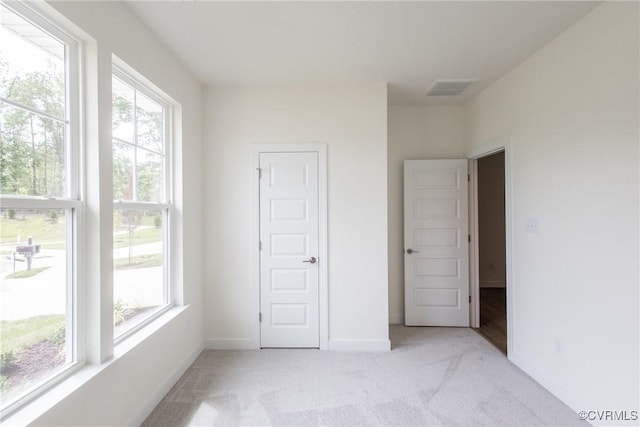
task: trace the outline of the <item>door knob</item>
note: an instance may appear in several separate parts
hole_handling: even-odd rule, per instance
[[[419,251],[414,250],[410,248],[406,250],[407,254],[419,253]]]
[[[317,262],[317,259],[314,257],[312,257],[307,260],[304,260],[301,262],[314,264]]]

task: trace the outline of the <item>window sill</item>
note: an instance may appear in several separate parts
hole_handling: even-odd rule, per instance
[[[172,320],[177,317],[189,307],[189,305],[184,306],[173,306],[163,310],[152,320],[130,335],[127,336],[117,343],[114,347],[114,361],[122,357],[135,348],[155,333],[161,329]]]
[[[153,324],[155,321],[163,316],[174,308],[174,307],[171,303],[155,310],[151,315],[148,315],[140,320],[132,326],[122,332],[118,336],[118,330],[116,326],[115,331],[116,336],[114,339],[114,352],[117,352],[118,347],[123,343],[136,336],[143,331],[149,326]]]
[[[144,342],[150,337],[162,329],[189,308],[188,304],[184,306],[175,306],[171,308],[140,330],[123,340],[114,347],[114,357],[100,365],[86,364],[81,366],[58,384],[18,409],[1,421],[3,425],[27,425],[34,422],[83,386]]]

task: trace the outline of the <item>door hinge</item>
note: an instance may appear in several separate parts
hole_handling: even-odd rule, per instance
[[[471,302],[471,297],[470,294],[468,299],[470,304]]]
[[[259,250],[262,250],[262,243],[263,242],[259,241]]]
[[[259,322],[262,322],[262,314],[260,311],[259,316]]]
[[[470,181],[470,174],[467,175],[468,181],[469,183]]]
[[[468,242],[471,242],[471,237],[472,236],[468,235]]]
[[[262,169],[260,168],[256,168],[256,169],[258,172],[258,179],[260,180],[262,177]]]

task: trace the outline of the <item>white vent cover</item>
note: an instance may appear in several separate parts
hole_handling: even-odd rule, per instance
[[[478,80],[476,79],[459,79],[455,80],[436,80],[431,89],[427,92],[427,96],[455,96],[459,95],[472,84]]]

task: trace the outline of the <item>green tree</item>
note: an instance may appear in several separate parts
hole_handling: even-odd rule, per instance
[[[3,100],[0,104],[0,191],[4,194],[59,196],[64,194],[65,180],[65,119],[64,76],[50,59],[45,70],[26,73],[11,68],[10,64],[0,58],[0,96]],[[4,100],[10,101],[38,110],[45,114],[37,114],[12,105]]]
[[[127,134],[120,137],[126,141],[113,140],[113,196],[115,200],[155,201],[161,199],[164,176],[163,171],[164,141],[163,137],[164,129],[163,107],[125,85],[118,80],[114,79],[114,87],[118,87],[118,93],[114,92],[112,99],[112,115],[114,134]],[[134,95],[138,102],[143,103],[144,107],[133,103]],[[134,195],[134,180],[136,193]],[[131,135],[127,135],[130,129]]]
[[[126,134],[123,139],[127,142],[122,142],[115,139],[112,141],[113,147],[113,196],[114,200],[133,200],[133,182],[134,178],[133,149],[133,122],[134,118],[133,107],[133,91],[132,89],[124,96],[115,92],[112,94],[112,127],[114,134],[122,134],[121,128]],[[114,87],[128,88],[114,79]]]

